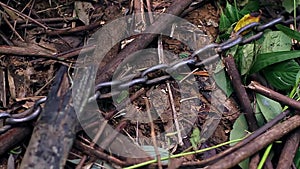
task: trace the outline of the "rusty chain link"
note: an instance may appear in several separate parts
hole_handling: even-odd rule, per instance
[[[124,77],[120,80],[116,80],[108,82],[104,82],[96,85],[95,88],[95,94],[89,98],[89,102],[94,101],[101,98],[101,94],[100,89],[114,87],[119,91],[116,94],[122,90],[138,84],[151,85],[159,83],[167,80],[172,78],[170,74],[177,70],[181,67],[186,65],[193,66],[197,67],[210,64],[216,62],[219,58],[219,53],[229,49],[236,45],[243,45],[249,43],[262,37],[265,29],[270,28],[277,24],[289,24],[293,23],[294,19],[284,20],[283,15],[267,23],[263,24],[256,22],[251,23],[243,27],[235,33],[226,41],[220,44],[214,43],[207,45],[204,47],[195,51],[188,59],[179,59],[172,63],[168,64],[159,64],[151,67],[141,72],[133,74],[128,75]],[[42,110],[41,105],[43,103],[46,101],[47,97],[45,97],[35,102],[34,106],[27,110],[21,113],[17,114],[12,114],[9,112],[0,112],[0,119],[4,120],[4,126],[0,128],[0,134],[4,133],[11,128],[16,124],[29,122],[37,118]],[[203,60],[199,60],[197,56],[199,56],[209,50],[214,50],[217,54]],[[158,77],[150,78],[149,74],[150,74],[156,71],[162,71],[162,70],[166,73]],[[242,33],[251,28],[255,34],[249,37],[245,38]],[[300,16],[296,16],[296,21],[300,20]],[[29,113],[26,111],[30,111],[30,114],[26,116],[23,115]]]

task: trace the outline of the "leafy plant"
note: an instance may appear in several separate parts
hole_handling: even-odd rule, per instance
[[[197,147],[200,142],[200,131],[198,127],[195,127],[193,130],[192,134],[191,135],[190,141],[194,150],[197,150]]]
[[[248,128],[245,116],[242,113],[236,120],[233,126],[233,128],[230,133],[230,140],[233,140],[242,138],[246,136]],[[244,169],[248,168],[249,164],[249,158],[247,158],[247,159],[240,163],[239,162],[239,166],[243,169]],[[232,146],[236,143],[232,143],[231,146]]]
[[[292,89],[290,93],[291,97],[300,96],[300,92],[298,88],[300,80],[300,65],[294,60],[300,57],[300,51],[292,50],[292,39],[300,41],[300,33],[282,25],[278,24],[276,27],[278,31],[265,30],[262,38],[252,43],[241,46],[236,46],[228,50],[226,54],[230,54],[234,56],[238,68],[244,79],[247,79],[248,75],[259,73],[264,76],[268,83],[276,89],[287,92]],[[220,21],[220,32],[222,33],[219,37],[219,39],[224,39],[229,38],[235,24],[241,18],[249,13],[259,9],[259,5],[258,1],[250,1],[240,9],[237,8],[236,1],[235,1],[235,6],[234,6],[227,2],[225,9],[221,12]],[[256,98],[257,102],[256,107],[256,118],[260,126],[269,121],[283,111],[281,104],[277,102],[259,94],[256,94]],[[244,116],[242,114],[235,122],[230,133],[230,140],[243,137],[245,136],[248,127]],[[230,82],[224,73],[218,69],[214,77],[218,86],[228,95],[230,95],[232,91],[228,90],[232,87],[228,87]],[[283,0],[283,6],[288,12],[295,11],[295,7],[300,4],[300,0]],[[248,168],[248,163],[245,161],[239,164],[242,169]],[[295,161],[299,162],[299,152],[298,154],[298,158],[295,157]],[[251,31],[246,37],[254,34]],[[269,145],[269,150],[272,148]],[[261,165],[264,164],[262,160]]]
[[[286,11],[290,13],[291,12],[294,10],[295,6],[296,6],[300,5],[300,0],[283,0],[282,4]]]
[[[289,28],[280,24],[276,25],[275,25],[278,30],[279,30],[291,38],[296,40],[299,41],[300,41],[300,33],[294,30],[292,30]]]

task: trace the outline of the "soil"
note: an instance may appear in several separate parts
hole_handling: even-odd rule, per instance
[[[193,131],[196,128],[209,133],[194,149],[215,145],[227,141],[233,123],[238,116],[239,112],[233,100],[229,101],[220,109],[221,119],[215,119],[214,112],[208,103],[212,98],[204,96],[218,89],[210,76],[211,68],[202,68],[203,74],[194,74],[196,80],[186,79],[187,84],[193,84],[194,88],[185,88],[179,85],[174,79],[156,84],[143,86],[137,85],[129,89],[125,97],[132,97],[140,90],[145,90],[136,98],[131,100],[130,104],[123,104],[126,100],[122,98],[122,93],[113,97],[117,100],[118,105],[110,98],[105,98],[99,101],[99,106],[104,117],[117,110],[125,109],[126,115],[113,116],[108,123],[115,127],[124,119],[132,121],[121,131],[141,145],[148,145],[153,143],[151,136],[151,124],[147,110],[152,113],[155,134],[159,136],[157,140],[157,146],[175,152],[181,152],[191,147],[190,139]],[[56,72],[61,64],[69,65],[71,74],[72,66],[67,62],[55,60],[38,56],[30,56],[2,55],[0,60],[3,73],[5,73],[4,80],[0,87],[1,91],[1,111],[12,111],[15,115],[31,107],[40,96],[47,96]],[[151,51],[142,57],[133,59],[135,64],[124,64],[119,66],[120,72],[116,71],[116,76],[120,77],[143,70],[160,63],[169,63],[189,55],[195,50],[215,41],[218,35],[218,26],[220,12],[214,4],[208,2],[200,7],[187,13],[184,17],[192,25],[178,25],[173,38],[164,36],[155,40],[149,45],[149,49],[153,47],[165,52],[162,61],[156,57],[157,50]],[[5,10],[9,15],[8,22],[1,20],[0,36],[7,37],[0,40],[1,45],[8,45],[17,46],[39,51],[48,56],[56,56],[63,53],[83,46],[89,43],[88,39],[98,28],[91,29],[54,36],[47,35],[43,29],[35,24],[23,22],[21,18],[14,21],[18,22],[13,30],[7,23],[13,24],[15,13]],[[10,1],[8,5],[34,18],[52,29],[52,31],[84,26],[84,22],[79,20],[68,21],[74,14],[74,0],[52,0],[48,1],[36,0],[32,6],[32,1]],[[89,20],[90,24],[98,22],[100,27],[127,13],[134,12],[137,8],[131,7],[131,1],[125,0],[121,1],[99,0],[100,1],[85,1],[92,2],[94,8],[87,12],[92,16]],[[169,137],[171,144],[161,133],[174,133],[178,130],[174,124],[174,110],[178,113],[179,126],[188,130],[182,131],[183,144],[175,134]],[[152,0],[152,12],[162,12],[172,4],[172,0]],[[220,152],[223,148],[198,156],[192,156],[184,160],[202,160]],[[17,145],[23,150],[14,159],[13,163],[18,166],[26,149],[28,142],[22,142]],[[117,44],[110,52],[112,56],[121,51],[129,39],[125,39],[123,43]],[[10,165],[7,154],[0,157],[0,168],[6,168]],[[77,155],[82,156],[81,152],[73,148],[70,154],[70,159],[75,159]],[[162,71],[149,73],[149,78],[167,74]],[[70,61],[76,61],[76,55],[64,59]],[[112,57],[108,57],[100,64],[105,65]],[[80,132],[80,138],[85,137],[86,140],[92,140]],[[192,45],[183,44],[179,39],[183,39]],[[50,18],[60,18],[64,20],[50,21]],[[173,93],[173,102],[170,101],[169,92]],[[187,75],[188,71],[177,76],[182,77]],[[210,131],[210,126],[216,126],[215,130]],[[219,97],[224,97],[224,93],[220,93]],[[208,117],[213,117],[211,121],[207,121]],[[67,164],[66,168],[72,168],[71,165]],[[151,102],[147,105],[147,99]],[[175,110],[171,109],[174,104]]]

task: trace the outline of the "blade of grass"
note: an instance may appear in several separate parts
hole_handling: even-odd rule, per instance
[[[262,169],[263,165],[264,165],[267,158],[270,153],[271,149],[273,145],[274,144],[270,144],[265,151],[261,160],[257,168],[258,169]]]
[[[169,157],[164,157],[160,159],[162,161],[167,160],[172,158],[176,158],[185,156],[199,153],[203,153],[203,152],[211,150],[216,148],[221,147],[225,145],[232,144],[230,143],[238,142],[244,139],[245,138],[240,138],[242,139],[238,139],[225,142],[214,146],[210,147],[195,151],[187,152],[174,155],[172,155]],[[134,165],[127,167],[123,168],[126,169],[133,169],[141,167],[147,165],[157,162],[157,160],[150,160],[148,161]]]

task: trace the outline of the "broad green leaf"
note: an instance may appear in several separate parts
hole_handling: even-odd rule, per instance
[[[242,75],[243,75],[247,74],[250,69],[251,68],[254,57],[254,44],[249,44],[242,46],[240,52],[238,52],[239,62],[239,66],[241,74]]]
[[[192,134],[191,135],[190,141],[192,145],[192,147],[195,149],[193,150],[197,150],[198,145],[200,142],[200,131],[198,127],[195,127],[193,130]]]
[[[297,31],[291,29],[287,27],[280,24],[276,25],[276,28],[284,33],[284,34],[293,39],[300,41],[300,33]]]
[[[227,17],[224,13],[221,13],[219,26],[219,30],[220,32],[224,32],[228,30],[231,25],[231,23]]]
[[[245,15],[250,13],[254,11],[258,11],[260,8],[259,1],[257,0],[252,0],[250,1],[249,1],[239,13],[242,15]]]
[[[256,94],[256,97],[259,108],[261,111],[261,112],[266,120],[268,122],[274,118],[279,114],[281,113],[282,109],[281,105],[277,102],[262,95],[258,94]]]
[[[230,140],[233,140],[240,139],[247,135],[248,126],[247,123],[245,116],[242,113],[236,120],[233,125],[233,128],[230,133]],[[232,146],[236,144],[237,143],[231,143],[233,144],[229,144]]]
[[[258,105],[256,102],[255,111],[255,115],[257,123],[259,127],[263,126],[265,124],[265,120],[262,113],[261,114],[261,110],[260,110]]]
[[[291,12],[294,10],[294,0],[283,0],[282,5],[285,9],[286,11],[290,13]],[[300,4],[300,0],[296,0],[296,7]]]
[[[290,60],[288,61],[276,64],[265,69],[264,70],[263,72],[267,81],[274,87],[280,90],[287,90],[294,86],[296,77],[300,68],[300,67],[297,62],[293,60]]]
[[[157,156],[155,151],[155,147],[146,145],[141,146],[142,149],[152,157],[156,159],[156,155]],[[165,157],[169,157],[169,155],[170,155],[168,150],[158,147],[157,148],[161,158]],[[162,164],[166,165],[168,164],[168,160],[164,160],[166,161],[162,161]]]
[[[221,71],[224,71],[225,66],[222,61],[221,59],[217,64],[215,69],[214,72],[215,73],[217,73]]]
[[[233,23],[239,20],[238,15],[237,17],[238,12],[236,8],[233,6],[227,1],[226,0],[226,5],[225,12],[224,12],[227,17],[231,23]]]
[[[226,96],[230,97],[229,96],[232,94],[233,90],[231,83],[229,79],[226,75],[224,69],[223,69],[217,73],[214,74],[213,77],[216,83],[226,95]]]
[[[233,140],[242,138],[247,135],[248,126],[247,123],[245,116],[242,113],[236,120],[234,124],[233,123],[233,128],[230,133],[230,140]],[[249,158],[248,158],[245,160],[238,164],[243,169],[248,169],[249,163]],[[231,146],[235,145],[237,143],[232,143]]]
[[[270,31],[264,34],[264,39],[259,51],[259,53],[267,53],[283,51],[290,51],[292,43],[291,44],[291,39],[286,35],[282,32],[280,31]]]
[[[277,52],[269,53],[259,54],[256,58],[256,60],[253,65],[250,71],[250,73],[254,73],[259,71],[264,68],[273,64],[277,63],[291,59],[297,58],[300,57],[300,51],[285,51],[281,52]]]

